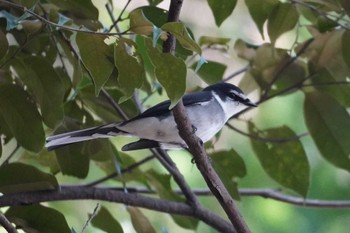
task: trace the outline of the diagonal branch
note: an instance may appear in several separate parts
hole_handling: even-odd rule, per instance
[[[192,126],[182,101],[181,99],[173,110],[175,120],[178,127],[180,136],[184,139],[194,157],[197,167],[200,171],[210,189],[220,203],[237,232],[246,233],[250,231],[237,209],[233,200],[217,174],[209,162],[208,157],[204,149],[201,141],[192,131]],[[168,22],[174,22],[179,20],[179,16],[183,1],[181,0],[171,0],[170,5],[168,18]],[[170,35],[163,46],[163,52],[168,53],[174,53],[176,43],[174,36]]]
[[[1,226],[9,233],[18,233],[18,231],[16,229],[6,217],[5,215],[0,212],[0,226]]]

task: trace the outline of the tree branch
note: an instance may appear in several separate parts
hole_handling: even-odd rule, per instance
[[[61,29],[70,31],[88,33],[98,35],[106,35],[108,36],[119,35],[134,34],[132,33],[128,33],[128,30],[124,32],[117,32],[113,33],[107,32],[109,33],[103,32],[99,32],[93,31],[86,29],[83,30],[81,29],[70,27],[58,24],[46,19],[46,18],[41,16],[34,12],[30,10],[25,7],[9,1],[4,0],[0,0],[0,3],[4,3],[22,11],[22,12],[27,13],[31,15],[42,22],[48,25],[50,25]]]
[[[98,200],[124,204],[172,214],[182,215],[194,217],[199,219],[217,230],[221,232],[235,232],[230,224],[217,215],[201,207],[195,209],[184,203],[159,199],[157,198],[147,197],[132,193],[125,193],[124,189],[121,191],[103,188],[89,188],[80,186],[78,187],[63,187],[59,190],[53,191],[37,191],[24,193],[8,194],[0,196],[0,207],[23,205],[27,205],[44,202],[51,201],[76,200]]]
[[[174,107],[173,112],[176,123],[178,127],[180,136],[184,139],[194,157],[197,167],[206,181],[208,186],[220,203],[237,232],[245,233],[250,231],[236,208],[233,200],[217,174],[209,162],[208,157],[202,145],[201,141],[192,131],[192,125],[189,119],[185,108],[181,99],[178,104]],[[168,22],[175,22],[179,20],[179,16],[183,0],[171,0],[170,5],[168,18]],[[170,35],[163,45],[163,52],[168,53],[174,53],[175,47],[175,40],[174,36]]]
[[[288,195],[281,193],[280,189],[258,188],[242,188],[238,190],[240,196],[245,197],[257,197],[259,196],[268,199],[303,207],[322,208],[350,208],[350,200],[330,200],[310,199],[306,199],[298,197]],[[156,192],[145,188],[135,187],[130,187],[126,189],[129,193],[148,194],[156,194]],[[193,192],[198,196],[211,196],[214,194],[208,189],[193,189]],[[181,190],[174,190],[175,193],[179,194],[183,194]],[[124,188],[112,188],[115,190],[124,190]]]
[[[0,213],[0,226],[4,227],[5,230],[9,233],[18,233],[18,232],[14,226],[12,224],[6,217],[4,214]]]

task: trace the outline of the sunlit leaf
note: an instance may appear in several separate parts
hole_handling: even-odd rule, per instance
[[[62,233],[72,233],[67,223],[64,215],[60,212],[52,208],[47,207],[37,204],[32,205],[24,206],[13,206],[8,209],[5,214],[6,218],[7,218],[16,225],[17,228],[23,229],[24,232],[39,232]]]
[[[268,22],[267,27],[269,36],[272,43],[273,44],[275,43],[279,36],[288,31],[289,31],[294,28],[297,23],[299,15],[294,5],[290,3],[281,3],[277,5],[276,5],[272,11],[268,18]]]
[[[111,233],[122,233],[124,232],[123,229],[120,224],[111,214],[108,210],[108,209],[102,206],[99,210],[96,216],[95,215],[91,222],[93,226],[104,231],[104,232]]]
[[[102,36],[89,34],[85,33],[77,33],[76,37],[76,41],[79,48],[80,54],[82,59],[89,71],[91,75],[94,82],[95,88],[95,95],[97,96],[104,85],[106,83],[112,72],[114,67],[113,62],[113,51],[111,47],[107,46],[104,42],[107,36]]]
[[[185,64],[183,60],[172,55],[168,53],[161,53],[157,48],[153,48],[151,41],[147,40],[146,43],[148,47],[148,54],[151,60],[151,61],[155,68],[155,74],[158,80],[165,89],[169,98],[172,102],[171,107],[173,107],[178,102],[185,92],[186,84],[186,77],[187,69]]]
[[[56,179],[53,175],[43,172],[32,166],[20,163],[11,163],[9,164],[5,164],[0,167],[0,192],[5,194],[12,193],[26,192],[30,191],[49,190],[54,190],[58,188],[58,183]]]
[[[153,31],[154,26],[153,25],[145,16],[143,13],[142,9],[138,8],[130,12],[129,16],[130,22],[130,31],[140,35],[151,35]]]
[[[227,45],[230,41],[232,39],[228,38],[218,37],[205,36],[201,36],[199,39],[198,45],[199,44],[201,46],[205,45],[209,46],[216,45]]]
[[[228,18],[232,13],[236,5],[237,1],[238,0],[224,0],[220,1],[212,0],[207,0],[209,7],[210,7],[215,19],[216,24],[219,28],[220,27],[224,20]]]
[[[134,228],[137,233],[156,233],[155,229],[153,227],[148,219],[138,208],[130,206],[128,206],[127,209],[130,215],[132,224]]]
[[[183,47],[187,49],[195,52],[200,55],[201,55],[202,51],[199,45],[193,40],[188,31],[185,25],[181,22],[170,22],[165,24],[160,28],[163,30],[172,33],[180,43]]]
[[[243,178],[246,174],[246,168],[243,160],[237,153],[237,152],[232,149],[229,151],[218,151],[211,154],[209,156],[212,161],[212,164],[215,170],[218,174],[232,197],[239,200],[239,197],[236,178],[238,177]]]
[[[44,132],[42,124],[41,118],[36,107],[30,100],[29,96],[20,86],[14,85],[6,84],[8,85],[0,85],[0,114],[3,121],[0,122],[5,123],[7,127],[20,145],[27,149],[35,152],[39,152],[42,148],[44,144],[45,138]]]
[[[312,137],[321,153],[321,155],[331,163],[340,168],[350,171],[350,142],[349,144],[350,136],[350,116],[346,109],[330,97],[317,91],[314,91],[310,93],[306,93],[305,103],[304,107],[305,119],[307,126]]]
[[[263,38],[264,38],[264,34],[263,27],[270,14],[273,9],[279,2],[278,0],[245,0],[245,2],[248,8],[250,14],[259,30],[259,31]]]
[[[317,32],[319,31],[314,32],[314,39],[305,50],[301,55],[307,57],[312,64],[314,71],[322,70],[322,69],[326,68],[331,75],[338,78],[345,77],[349,75],[349,69],[347,63],[347,55],[344,56],[344,51],[348,50],[347,45],[343,46],[344,42],[343,41],[344,36],[346,39],[346,30],[340,29],[329,32],[323,33]],[[307,41],[297,46],[296,50],[297,52],[301,50]],[[347,41],[344,43],[348,44]]]
[[[276,143],[259,141],[252,139],[251,141],[254,150],[265,172],[273,179],[282,185],[293,190],[301,195],[301,196],[306,197],[309,188],[310,172],[310,168],[307,157],[302,144],[299,140],[293,140],[281,143]],[[295,138],[296,134],[291,129],[286,126],[284,126],[277,128],[273,128],[261,131],[254,127],[253,123],[249,123],[249,132],[261,138]]]
[[[134,90],[139,88],[142,86],[145,79],[145,73],[142,61],[140,55],[136,52],[131,54],[133,49],[136,45],[133,41],[120,38],[117,44],[114,48],[114,58],[115,64],[118,69],[118,77],[117,77],[119,85],[124,94],[123,98],[118,101],[120,102],[125,101],[133,96]]]
[[[235,42],[234,47],[234,49],[237,54],[237,56],[241,58],[252,62],[256,55],[256,48],[252,48],[248,46],[248,44],[244,41],[240,39],[239,39]]]

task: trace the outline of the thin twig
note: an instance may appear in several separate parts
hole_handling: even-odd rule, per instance
[[[14,226],[12,224],[6,217],[3,213],[0,212],[0,226],[4,227],[5,230],[9,233],[18,233],[18,232]]]
[[[296,141],[303,137],[308,135],[308,133],[307,132],[297,135],[293,137],[287,138],[265,138],[250,134],[243,131],[235,127],[231,124],[227,122],[226,125],[229,128],[237,132],[254,140],[259,141],[277,143],[285,143],[293,141]]]
[[[109,30],[109,33],[112,29],[113,27],[114,25],[114,27],[118,33],[119,31],[120,33],[120,30],[117,24],[117,22],[114,17],[112,9],[111,10],[109,2],[105,4],[105,7],[108,13],[108,14],[110,17],[113,25],[112,25]]]
[[[131,0],[128,0],[126,4],[124,6],[120,14],[119,13],[119,17],[115,20],[114,20],[112,25],[110,27],[108,31],[109,33],[113,28],[114,27],[115,27],[119,21],[120,21],[122,16],[129,4],[130,4]]]
[[[155,158],[155,155],[151,155],[139,161],[134,163],[127,167],[121,170],[121,174],[127,173],[130,172],[136,168],[149,161]],[[102,178],[94,181],[90,183],[83,185],[86,187],[92,187],[102,183],[108,180],[118,176],[119,175],[118,172],[114,172]]]
[[[101,204],[97,203],[94,209],[92,214],[89,217],[83,227],[81,233],[84,233],[86,230],[88,226],[94,217],[97,215],[100,205]]]
[[[52,26],[65,30],[77,32],[87,33],[91,34],[100,35],[105,35],[110,36],[121,35],[132,34],[134,33],[129,33],[129,30],[122,32],[117,32],[113,33],[107,32],[109,33],[103,32],[98,32],[89,30],[85,28],[84,30],[76,28],[66,26],[58,24],[48,20],[45,18],[26,8],[22,6],[15,3],[4,0],[0,0],[1,3],[4,3],[11,6],[21,10],[25,13],[27,13],[40,20],[40,21]]]
[[[262,98],[263,99],[267,97],[274,83],[280,78],[282,73],[295,61],[300,57],[311,44],[314,40],[315,39],[311,38],[304,43],[302,47],[297,53],[296,55],[285,61],[282,61],[283,63],[280,68],[276,71],[272,80],[269,84],[265,90],[263,95]]]
[[[307,2],[296,0],[290,0],[291,3],[298,4],[307,8],[313,11],[329,20],[334,22],[338,24],[337,25],[347,30],[349,30],[350,29],[346,26],[340,23],[336,20],[334,20],[331,18],[330,18],[328,14],[318,9],[314,6],[307,3]],[[346,24],[350,24],[350,21],[343,19],[342,19]]]
[[[222,80],[222,82],[226,82],[239,75],[240,74],[245,72],[249,69],[250,65],[248,65],[236,71],[228,76]]]
[[[242,188],[238,190],[240,197],[260,197],[294,205],[313,208],[342,208],[346,209],[350,208],[350,200],[332,200],[310,199],[306,199],[289,195],[283,194],[280,189],[258,188]],[[126,190],[130,193],[147,194],[157,194],[156,191],[141,187],[130,187]],[[198,196],[213,196],[213,193],[208,189],[193,189],[193,192]],[[173,190],[176,194],[183,195],[182,190],[176,189],[178,190]],[[122,191],[124,188],[110,188],[116,190]]]

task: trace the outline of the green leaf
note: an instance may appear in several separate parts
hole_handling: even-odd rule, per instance
[[[15,223],[16,227],[23,229],[24,232],[31,232],[54,233],[70,233],[71,231],[65,219],[64,215],[60,212],[52,208],[47,207],[37,204],[26,206],[15,206],[11,207],[6,211],[5,215],[11,222]]]
[[[11,163],[9,164],[5,164],[0,167],[0,192],[4,194],[24,192],[32,191],[47,190],[53,190],[58,189],[58,183],[56,179],[53,175],[43,172],[32,166],[20,163]]]
[[[187,69],[185,64],[183,60],[172,55],[168,53],[167,54],[159,52],[158,48],[153,48],[151,41],[147,40],[146,43],[148,47],[148,54],[152,63],[155,68],[155,74],[157,78],[160,83],[165,89],[169,98],[172,103],[170,107],[171,108],[175,106],[177,102],[178,102],[185,92],[186,86],[186,77]]]
[[[200,55],[202,54],[202,51],[199,45],[193,40],[188,31],[184,23],[180,22],[170,22],[165,24],[160,28],[163,30],[172,33],[180,43],[183,47],[187,49],[195,52]]]
[[[259,31],[263,38],[264,38],[264,34],[263,27],[265,22],[268,18],[270,14],[273,9],[279,2],[278,0],[245,0],[245,2],[248,8],[250,14],[255,23],[258,28]]]
[[[300,141],[298,140],[291,141],[280,143],[262,142],[264,141],[256,141],[252,139],[252,146],[265,172],[273,179],[282,185],[293,190],[301,195],[301,196],[306,197],[309,187],[310,169],[306,154]],[[256,129],[252,123],[249,123],[249,129],[250,133],[256,135],[261,138],[295,138],[296,134],[289,128],[286,125],[278,128],[273,128],[262,131]]]
[[[289,3],[281,3],[277,5],[276,5],[272,11],[268,18],[268,23],[267,27],[269,36],[272,43],[273,44],[275,43],[279,36],[288,31],[293,29],[297,23],[299,16],[297,11],[294,5]]]
[[[0,29],[0,60],[6,55],[9,47],[9,44],[7,40],[6,36]]]
[[[130,56],[129,52],[134,48],[136,48],[136,44],[130,40],[120,38],[117,44],[114,48],[114,58],[115,64],[118,69],[118,80],[119,86],[123,92],[125,96],[118,102],[124,101],[132,97],[135,89],[137,89],[142,86],[145,79],[145,72],[142,61],[141,56],[136,52]]]
[[[108,210],[108,209],[102,206],[99,210],[97,214],[92,220],[91,222],[93,226],[105,232],[110,233],[122,233],[124,232],[123,229],[120,224],[111,214]]]
[[[149,170],[144,174],[151,185],[157,192],[160,198],[175,201],[180,201],[185,202],[184,198],[180,196],[173,192],[170,181],[171,180],[171,176],[170,175],[162,174],[157,173],[156,171],[152,169],[153,170]],[[172,215],[173,220],[180,226],[187,229],[191,229],[193,230],[197,228],[199,223],[197,219],[175,215]]]
[[[91,0],[72,0],[68,1],[54,0],[48,0],[48,2],[52,3],[59,7],[61,12],[62,11],[68,12],[76,17],[76,18],[81,19],[98,20],[98,14],[99,14],[98,10],[94,5]]]
[[[95,87],[95,95],[97,96],[102,88],[109,78],[113,70],[114,66],[112,62],[113,56],[113,50],[103,42],[107,37],[105,36],[95,35],[84,33],[77,33],[76,38],[76,42],[78,46],[82,60],[88,69],[92,77]]]
[[[35,97],[40,106],[42,116],[45,124],[51,128],[55,128],[63,119],[63,109],[64,87],[62,82],[60,78],[56,72],[51,65],[41,57],[35,56],[37,57],[29,57],[22,60],[17,59],[13,62],[13,66],[19,76],[29,89]]]
[[[46,150],[41,150],[38,154],[34,154],[27,151],[23,151],[23,152],[21,155],[19,162],[24,162],[33,164],[37,164],[45,167],[49,167],[50,169],[50,173],[53,174],[57,174],[60,170],[56,159],[54,155],[54,152],[49,152]]]
[[[148,0],[149,5],[151,6],[155,6],[162,2],[164,0]]]
[[[78,95],[82,98],[85,104],[88,108],[90,110],[97,116],[105,122],[118,122],[122,120],[119,114],[117,114],[116,110],[106,98],[100,94],[97,98],[94,94],[94,90],[91,85],[85,87],[79,91]],[[127,115],[132,116],[136,115],[137,110],[132,100],[128,100],[120,104],[120,107],[124,110]],[[116,101],[123,97],[123,93],[118,90],[106,89],[109,95]]]
[[[216,24],[219,28],[220,27],[224,20],[228,18],[232,13],[236,5],[237,1],[238,0],[224,0],[220,1],[214,0],[207,0],[208,2],[209,7],[210,7],[215,19]]]
[[[129,212],[131,219],[131,221],[136,232],[139,233],[156,233],[155,229],[153,227],[148,219],[138,208],[129,206],[127,208],[128,213]]]
[[[130,31],[140,35],[150,35],[152,34],[154,25],[147,19],[143,13],[142,9],[138,8],[129,13],[130,25]]]
[[[343,34],[341,39],[342,47],[341,51],[342,53],[343,58],[349,68],[350,66],[350,32],[349,30],[345,30]]]
[[[350,171],[350,160],[349,156],[350,152],[350,142],[349,144],[350,136],[350,116],[346,109],[332,98],[325,94],[322,94],[316,90],[310,93],[306,93],[304,108],[305,120],[310,133],[323,157],[331,163],[340,168]]]
[[[81,143],[78,143],[59,148],[55,150],[56,156],[57,161],[60,167],[62,174],[67,175],[73,176],[79,178],[84,178],[87,176],[89,169],[89,161],[90,163],[89,157],[87,154],[83,153],[83,144]]]
[[[230,38],[216,37],[204,36],[200,36],[198,44],[201,46],[206,45],[210,47],[210,46],[215,45],[223,45],[227,46],[231,39]]]
[[[6,124],[6,128],[8,128],[19,144],[25,148],[31,151],[38,152],[42,149],[45,140],[45,136],[40,115],[39,114],[36,107],[30,100],[30,98],[26,92],[20,87],[16,85],[6,84],[4,85],[0,85],[0,115],[3,120],[1,122]]]
[[[207,61],[207,63],[202,66],[198,71],[198,74],[201,78],[203,80],[208,84],[210,85],[222,81],[223,77],[224,74],[227,67],[226,65],[213,61]],[[197,63],[192,66],[193,69],[195,67]]]
[[[209,155],[212,161],[212,164],[215,170],[218,174],[232,197],[239,200],[239,195],[238,191],[236,178],[238,177],[243,178],[246,174],[246,167],[242,158],[238,154],[237,152],[232,149],[229,151],[218,151]]]
[[[95,162],[99,168],[100,168],[108,175],[117,172],[117,168],[115,164],[116,160],[121,163],[121,169],[124,169],[136,163],[135,159],[128,155],[128,154],[118,151],[118,152],[113,154],[118,157],[116,158],[110,158],[110,160],[100,161]],[[131,172],[123,173],[122,176],[115,177],[114,179],[118,181],[125,182],[134,181],[138,182],[142,184],[148,188],[150,188],[146,178],[144,172],[142,171],[138,168],[134,168]]]
[[[327,83],[331,83],[342,82],[346,81],[346,77],[341,77],[332,75],[327,69],[322,69],[317,72],[311,80],[312,84],[314,84],[314,87],[318,90],[326,93],[333,97],[334,99],[342,105],[348,107],[350,107],[350,83],[348,84],[331,85],[327,85]]]

